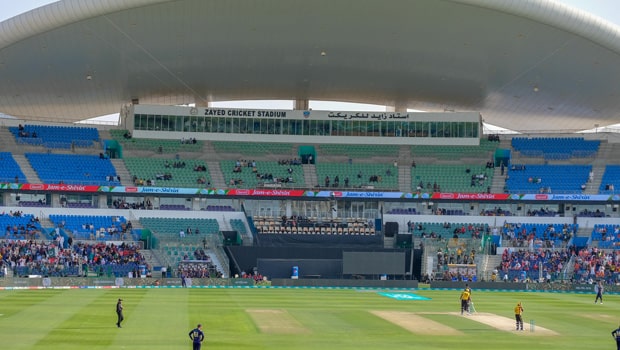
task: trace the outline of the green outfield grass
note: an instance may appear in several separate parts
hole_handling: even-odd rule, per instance
[[[432,300],[397,300],[380,295],[378,290],[265,289],[96,289],[0,291],[0,337],[3,349],[192,349],[187,333],[198,323],[202,323],[207,337],[202,349],[456,349],[460,350],[479,349],[525,350],[542,349],[613,349],[616,344],[609,333],[620,323],[619,296],[606,295],[604,305],[594,304],[594,295],[555,293],[472,291],[477,314],[470,316],[459,315],[459,291],[416,290],[398,293],[413,293]],[[522,301],[525,308],[525,332],[514,332],[512,323],[504,330],[476,321],[481,316],[513,318],[513,308],[517,301]],[[121,330],[116,327],[115,303],[120,296],[124,299],[126,319]],[[537,329],[531,334],[529,321],[534,319]],[[428,329],[428,324],[438,324],[446,328]],[[394,319],[379,315],[395,315]],[[544,333],[540,327],[548,329],[550,333]]]

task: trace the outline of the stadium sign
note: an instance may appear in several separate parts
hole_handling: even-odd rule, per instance
[[[547,194],[462,193],[458,192],[450,193],[391,192],[373,191],[333,191],[323,190],[319,191],[296,189],[234,189],[200,188],[156,187],[136,186],[104,186],[82,185],[38,184],[25,184],[5,183],[0,185],[0,190],[11,191],[45,191],[62,193],[67,192],[92,193],[149,194],[200,195],[236,197],[269,197],[302,198],[363,199],[419,199],[465,201],[537,201],[552,202],[571,201],[594,202],[620,202],[620,195]]]

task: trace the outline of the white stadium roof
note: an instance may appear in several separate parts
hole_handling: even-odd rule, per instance
[[[619,123],[620,99],[620,28],[589,14],[549,0],[263,0],[64,0],[38,8],[0,23],[0,112],[31,120],[79,120],[115,112],[134,98],[145,104],[206,104],[213,101],[262,99],[283,100],[326,100],[367,103],[430,111],[480,111],[485,122],[513,130],[534,131],[582,130]]]

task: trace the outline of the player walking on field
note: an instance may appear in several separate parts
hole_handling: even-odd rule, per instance
[[[603,298],[604,288],[603,283],[604,282],[600,281],[595,285],[595,292],[596,292],[595,305],[600,299],[600,304],[603,304]]]
[[[461,294],[460,296],[461,306],[461,315],[463,315],[465,311],[469,314],[470,314],[469,308],[469,304],[471,300],[471,290],[467,285],[465,289]]]
[[[122,323],[124,319],[123,310],[122,299],[119,298],[117,304],[116,303],[117,322],[116,324],[118,328],[121,328],[121,323]]]
[[[516,330],[519,331],[519,330],[523,331],[523,320],[522,315],[524,310],[522,306],[521,302],[518,302],[514,309],[516,324]]]

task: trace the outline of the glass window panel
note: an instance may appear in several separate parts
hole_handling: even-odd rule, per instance
[[[310,135],[310,121],[308,120],[303,120],[302,123],[302,134],[305,135]]]
[[[396,133],[395,126],[395,122],[389,121],[388,122],[384,122],[386,125],[386,132],[384,136],[392,137],[395,136],[395,131]]]

